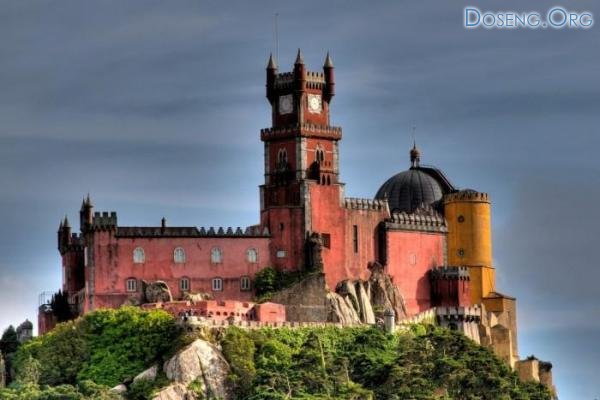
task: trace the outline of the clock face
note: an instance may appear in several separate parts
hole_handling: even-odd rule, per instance
[[[321,113],[322,109],[322,100],[320,95],[310,94],[308,96],[308,108],[309,112],[314,113]]]
[[[289,95],[280,96],[279,99],[279,113],[283,115],[284,114],[288,114],[292,113],[293,109],[293,97],[290,93]]]

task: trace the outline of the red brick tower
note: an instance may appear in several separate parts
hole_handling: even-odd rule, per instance
[[[333,64],[328,53],[322,72],[313,72],[306,70],[300,49],[292,72],[280,73],[271,55],[266,71],[266,96],[272,107],[272,127],[261,130],[261,139],[264,143],[265,167],[265,184],[260,186],[261,200],[261,224],[269,228],[272,235],[271,259],[276,267],[287,269],[297,269],[305,266],[305,240],[313,230],[310,209],[315,206],[313,197],[322,193],[333,200],[336,207],[340,206],[342,184],[338,182],[338,142],[341,138],[341,128],[329,126],[329,109],[335,86]]]

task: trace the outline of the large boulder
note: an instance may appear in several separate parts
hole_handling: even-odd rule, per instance
[[[189,390],[187,386],[181,383],[175,383],[163,388],[153,396],[152,400],[195,400],[198,398],[193,391]]]
[[[203,392],[204,399],[217,399],[226,400],[231,399],[226,380],[230,370],[227,362],[217,347],[210,343],[200,339],[198,339],[180,351],[165,363],[163,369],[167,377],[176,384],[182,384],[186,391],[191,382],[195,382],[197,387]],[[170,390],[162,394],[158,399],[170,399],[171,394],[181,392],[181,386],[171,385]],[[186,399],[186,397],[180,397],[176,399]]]
[[[212,294],[201,292],[203,293],[188,293],[190,292],[183,294],[183,300],[185,300],[189,301],[193,304],[195,304],[201,301],[210,300],[214,299],[213,298]]]
[[[340,323],[347,325],[360,324],[361,322],[360,318],[353,305],[349,297],[344,297],[337,293],[331,292],[326,294],[329,305],[329,310],[328,321],[333,322]]]
[[[134,383],[140,380],[155,380],[157,376],[158,371],[158,367],[159,366],[155,365],[142,372],[133,378]]]
[[[143,281],[143,290],[146,303],[171,302],[173,299],[171,292],[166,282],[162,281],[157,281],[149,282]]]
[[[403,298],[398,288],[393,283],[390,276],[386,274],[382,265],[377,262],[373,262],[368,265],[371,275],[368,281],[371,304],[374,310],[377,310],[382,313],[384,311],[389,309],[394,311],[396,321],[400,321],[406,317],[406,309]]]

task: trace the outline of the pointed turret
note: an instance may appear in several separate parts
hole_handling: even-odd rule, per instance
[[[269,57],[268,64],[266,68],[266,96],[272,105],[275,98],[274,89],[275,80],[277,73],[277,67],[276,62],[273,57],[272,52]]]
[[[273,56],[271,52],[269,58],[268,62],[267,69],[277,70],[277,66],[276,61],[275,61]]]
[[[69,223],[67,215],[65,215],[63,226],[65,228],[71,228],[70,223]]]
[[[82,207],[80,211],[80,231],[85,232],[92,225],[93,215],[93,205],[89,194],[89,192],[83,202]]]
[[[295,61],[295,65],[304,64],[303,56],[300,48],[299,47],[297,54],[296,60]]]
[[[324,90],[324,97],[325,101],[330,102],[331,98],[335,95],[335,87],[334,68],[331,56],[328,51],[327,53],[323,67],[324,75],[326,84]]]
[[[326,57],[323,68],[334,68],[333,63],[329,52],[327,52]]]

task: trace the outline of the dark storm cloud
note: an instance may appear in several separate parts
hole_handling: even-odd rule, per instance
[[[500,290],[519,297],[520,347],[523,357],[532,352],[554,361],[561,399],[597,398],[600,387],[586,375],[599,355],[587,352],[600,332],[596,283],[600,277],[595,265],[600,196],[600,164],[597,157],[600,96],[599,28],[583,31],[465,30],[462,26],[462,8],[472,4],[483,10],[547,10],[554,2],[483,1],[473,2],[377,2],[117,1],[7,2],[0,9],[0,209],[0,302],[0,327],[35,317],[36,295],[43,290],[54,290],[60,285],[60,263],[54,240],[58,222],[67,212],[74,226],[81,197],[90,191],[99,210],[118,210],[121,224],[152,225],[165,215],[171,225],[251,225],[258,220],[258,186],[263,178],[259,129],[269,125],[270,113],[264,94],[264,67],[273,42],[273,13],[279,12],[280,70],[291,69],[297,47],[302,47],[309,69],[319,69],[327,50],[332,51],[337,77],[337,95],[332,104],[332,122],[343,127],[341,166],[348,196],[371,197],[385,179],[407,166],[411,124],[417,124],[417,139],[425,162],[441,166],[456,185],[490,192],[494,201],[494,245]],[[589,2],[568,2],[570,10],[590,9],[600,19],[600,7]],[[574,338],[567,351],[559,347],[570,335]]]

